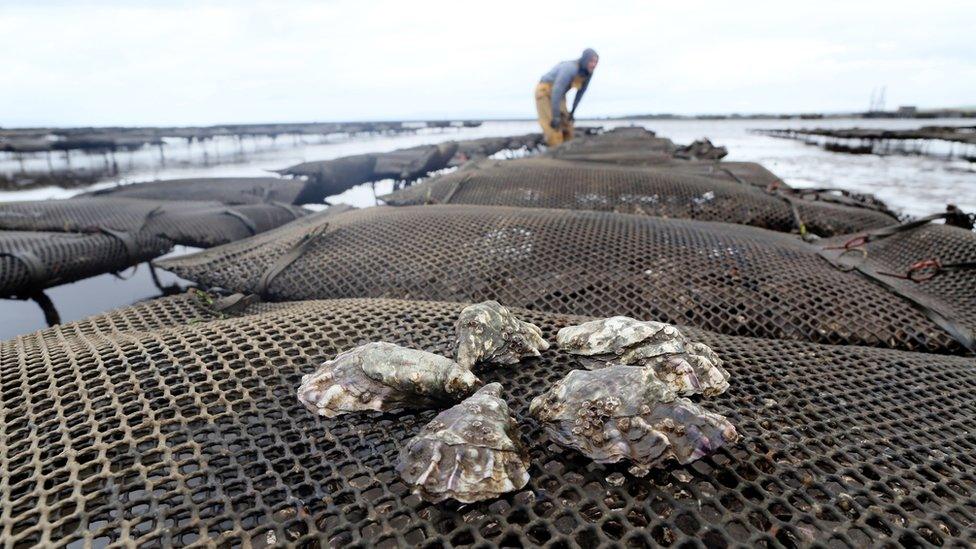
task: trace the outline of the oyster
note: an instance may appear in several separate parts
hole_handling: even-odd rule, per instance
[[[502,387],[499,383],[491,383],[483,387],[461,403],[439,414],[416,436],[410,440],[402,450],[396,467],[399,474],[424,499],[437,502],[450,498],[466,503],[497,497],[501,494],[522,488],[529,480],[527,469],[529,465],[528,453],[520,442],[518,426],[510,414],[507,404],[500,396]]]
[[[728,390],[729,373],[722,367],[722,360],[705,344],[690,341],[673,325],[650,321],[639,321],[628,317],[618,316],[563,328],[557,333],[557,342],[560,348],[571,353],[588,357],[581,363],[590,370],[612,364],[637,365],[651,367],[659,378],[680,394],[687,396],[700,393],[706,396],[714,396]]]
[[[670,457],[683,465],[710,454],[722,446],[739,440],[734,426],[723,416],[708,412],[689,400],[678,396],[648,368],[619,365],[614,365],[597,370],[575,370],[531,402],[530,413],[541,422],[551,438],[561,444],[578,450],[598,463],[615,463],[626,459],[633,464],[629,472],[642,477],[650,468],[660,466]]]
[[[463,308],[455,325],[458,338],[455,351],[455,358],[460,366],[470,369],[479,363],[515,364],[527,356],[539,356],[541,351],[548,350],[549,344],[542,336],[541,330],[533,324],[519,320],[505,307],[494,301],[486,301]]]
[[[411,349],[388,343],[369,343],[340,354],[334,359],[323,364],[313,373],[304,376],[298,391],[298,398],[310,410],[326,417],[334,417],[345,413],[369,410],[384,411],[396,408],[425,408],[460,400],[473,392],[482,382],[469,371],[447,358],[423,351]]]

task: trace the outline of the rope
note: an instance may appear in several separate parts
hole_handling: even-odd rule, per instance
[[[266,201],[270,204],[285,210],[293,216],[293,220],[303,216],[298,210],[298,209],[291,205],[278,201]]]
[[[114,238],[123,244],[126,254],[127,263],[132,263],[139,254],[139,246],[132,234],[128,232],[116,230],[104,227],[96,227],[96,232],[101,233]]]
[[[972,353],[976,353],[976,335],[959,320],[950,305],[926,295],[895,285],[891,279],[895,278],[919,282],[930,279],[944,272],[959,270],[976,269],[976,263],[962,263],[943,265],[935,258],[916,262],[903,274],[880,272],[867,261],[868,255],[865,245],[871,242],[916,229],[936,219],[942,219],[951,214],[946,213],[927,216],[911,222],[882,228],[853,237],[840,246],[827,246],[818,249],[819,255],[836,267],[845,272],[853,271],[882,286],[920,309],[927,317],[944,330],[955,340]]]
[[[458,179],[444,198],[444,199],[440,201],[440,204],[448,204],[457,192],[461,189],[463,185],[469,182],[472,178],[472,171],[467,171],[463,176]]]
[[[330,224],[325,223],[317,226],[307,233],[286,252],[275,261],[268,270],[263,273],[258,282],[253,293],[264,298],[270,285],[276,277],[294,262],[299,259],[316,240],[324,234]]]
[[[27,271],[29,280],[29,287],[43,287],[50,281],[51,273],[41,258],[32,252],[27,250],[17,250],[13,251],[0,251],[0,257],[10,257],[22,263]]]
[[[256,235],[259,231],[254,221],[242,213],[236,210],[229,208],[221,212],[221,214],[228,215],[241,221],[252,235]]]
[[[976,270],[976,262],[965,262],[949,264],[942,264],[937,258],[932,258],[919,261],[911,265],[905,273],[897,273],[879,272],[879,274],[913,282],[921,282],[930,280],[944,273],[971,270]]]
[[[213,309],[217,312],[223,314],[235,314],[241,312],[252,304],[260,302],[261,298],[255,294],[248,294],[236,293],[216,300],[213,304]]]
[[[943,213],[939,214],[933,214],[910,222],[890,226],[866,232],[862,234],[854,236],[840,246],[825,247],[824,250],[832,250],[858,248],[863,246],[868,243],[901,233],[913,230],[928,224],[929,222],[940,219],[948,219],[952,214],[950,213]]]

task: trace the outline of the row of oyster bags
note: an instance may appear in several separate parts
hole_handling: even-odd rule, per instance
[[[369,343],[342,353],[304,377],[297,394],[300,401],[313,412],[329,418],[351,412],[436,408],[457,403],[439,414],[402,448],[397,467],[398,474],[425,500],[437,502],[450,498],[466,503],[487,499],[522,488],[528,481],[529,456],[498,383],[483,384],[474,373],[475,369],[515,364],[550,348],[538,326],[520,320],[494,300],[463,308],[456,323],[455,359],[383,342]],[[668,324],[640,321],[625,317],[614,317],[563,328],[556,334],[559,349],[578,356],[585,370],[573,370],[530,403],[530,414],[541,423],[551,439],[600,463],[629,462],[631,475],[641,476],[671,458],[684,465],[738,440],[738,433],[729,421],[685,397],[711,397],[727,390],[729,375],[722,367],[722,360],[706,345],[688,340],[677,328]]]

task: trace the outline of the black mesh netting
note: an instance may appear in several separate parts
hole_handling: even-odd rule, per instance
[[[603,133],[578,137],[550,150],[546,154],[552,157],[561,159],[637,165],[649,165],[670,161],[677,147],[670,139],[657,137],[653,132],[637,127],[618,128]]]
[[[181,200],[204,201],[214,201],[226,204],[255,204],[274,202],[293,204],[305,185],[303,180],[265,177],[198,178],[165,180],[123,185],[93,192],[92,195],[163,200],[177,198]]]
[[[514,367],[481,374],[484,381],[500,381],[531,455],[530,482],[523,490],[477,504],[428,504],[413,495],[394,470],[399,448],[439,411],[347,415],[330,420],[311,414],[295,398],[301,376],[340,351],[371,341],[388,341],[443,354],[450,352],[459,304],[373,300],[338,300],[255,306],[241,317],[220,319],[200,298],[184,294],[0,343],[0,525],[6,545],[140,545],[458,546],[465,545],[592,547],[599,545],[760,546],[970,545],[976,542],[976,422],[976,365],[972,359],[875,349],[732,337],[688,330],[720,355],[732,377],[730,391],[706,404],[734,422],[743,440],[687,466],[668,465],[639,480],[626,474],[626,465],[601,466],[552,442],[526,410],[531,399],[576,366],[572,358],[554,349]],[[516,310],[552,340],[556,329],[580,319]]]
[[[231,206],[210,202],[148,200],[133,198],[92,197],[82,197],[65,200],[11,202],[0,204],[0,229],[33,231],[89,232],[105,229],[133,234],[139,233],[166,238],[176,243],[198,247],[207,247],[234,241],[280,226],[307,213],[304,209],[279,203],[249,204]]]
[[[458,141],[458,149],[454,159],[448,164],[457,165],[469,160],[481,159],[492,155],[504,150],[535,149],[543,143],[543,135],[538,133],[532,133],[514,136],[489,137]]]
[[[727,334],[878,346],[938,352],[963,352],[962,347],[909,301],[856,273],[839,270],[818,255],[817,248],[793,236],[746,226],[596,212],[457,205],[372,208],[340,214],[317,223],[283,227],[260,238],[159,262],[163,268],[207,286],[249,293],[258,290],[264,273],[281,270],[275,277],[265,277],[266,295],[273,300],[367,297],[469,301],[493,299],[509,305],[560,313],[610,316],[619,314],[696,326]],[[976,248],[976,235],[962,229],[945,227],[959,237],[954,241],[959,254],[972,256]],[[917,287],[953,311],[953,294],[926,282]],[[955,314],[973,329],[974,317],[961,307]],[[911,242],[915,233],[905,233],[906,242]],[[294,260],[280,266],[283,256]]]
[[[976,264],[976,236],[972,231],[942,224],[928,224],[912,231],[897,234],[873,241],[866,246],[867,253],[862,257],[859,252],[850,252],[854,259],[867,263],[875,271],[892,275],[907,276],[912,266],[924,261],[935,259],[943,265]],[[951,303],[961,318],[970,319],[969,327],[976,328],[971,319],[976,319],[976,272],[970,269],[954,271],[947,269],[930,278],[931,270],[918,272],[919,281],[906,280],[882,274],[884,280],[906,292],[915,292],[937,296],[943,301]],[[818,243],[819,247],[843,246],[851,238],[837,237]]]
[[[432,145],[425,145],[386,152],[371,153],[318,161],[306,162],[278,171],[282,174],[306,177],[308,181],[296,199],[297,203],[319,203],[329,196],[339,194],[358,184],[390,178],[407,181],[416,179],[429,173],[446,167],[458,149],[456,141]]]
[[[386,179],[393,179],[401,181],[411,181],[446,167],[459,165],[469,160],[483,158],[507,149],[537,148],[541,140],[541,134],[526,134],[518,136],[495,137],[439,143],[389,151],[349,156],[334,159],[301,163],[278,172],[284,174],[306,177],[308,181],[295,199],[294,203],[317,203],[332,195],[339,194],[358,184]]]
[[[655,166],[671,171],[750,184],[764,189],[772,185],[783,189],[790,188],[783,180],[760,164],[752,162],[722,161],[718,162],[702,161],[687,161],[676,160]]]
[[[671,171],[716,178],[748,184],[763,188],[774,185],[784,189],[789,187],[782,180],[763,166],[753,162],[719,162],[703,160],[685,160],[674,157],[678,149],[669,139],[656,137],[654,133],[640,128],[619,128],[612,131],[584,136],[569,142],[548,152],[547,156],[567,160],[598,163],[603,165],[612,164],[635,167],[665,168]]]
[[[0,297],[5,298],[16,296],[23,297],[34,291],[108,272],[115,272],[166,253],[172,247],[168,240],[146,235],[137,235],[127,242],[109,234],[88,234],[41,232],[0,231]]]
[[[407,205],[447,203],[592,210],[745,224],[786,232],[798,230],[797,222],[791,204],[779,197],[750,185],[675,172],[668,169],[636,168],[539,158],[513,160],[492,160],[479,162],[462,170],[440,176],[381,198],[390,205]],[[896,218],[877,211],[817,201],[796,201],[797,212],[809,231],[822,237],[897,224]]]

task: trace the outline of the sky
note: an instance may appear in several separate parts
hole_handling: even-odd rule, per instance
[[[577,117],[617,116],[641,113],[849,112],[866,110],[873,90],[886,85],[887,108],[910,104],[925,108],[976,106],[976,0],[798,1],[614,1],[594,2],[339,0],[224,1],[0,0],[0,126],[71,125],[204,125],[224,123],[534,117],[533,88],[539,77],[558,61],[578,57],[584,47],[594,47],[602,57]]]

